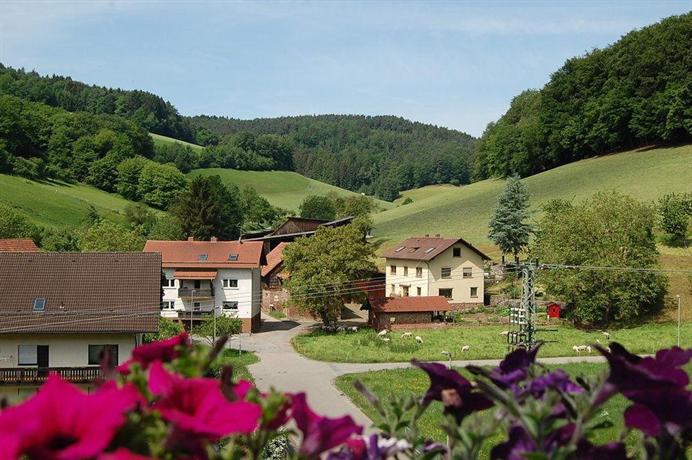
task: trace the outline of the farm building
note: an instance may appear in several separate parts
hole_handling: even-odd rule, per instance
[[[427,296],[423,297],[393,297],[385,298],[383,302],[377,303],[372,306],[369,317],[369,322],[371,326],[378,330],[387,329],[393,329],[401,325],[417,325],[431,323],[436,320],[443,318],[445,313],[451,310],[451,306],[445,297],[439,296]]]

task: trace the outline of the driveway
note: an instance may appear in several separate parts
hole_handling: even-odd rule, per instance
[[[339,376],[344,374],[378,370],[410,367],[410,363],[334,363],[311,360],[295,352],[290,342],[293,336],[307,331],[312,323],[300,323],[292,321],[281,321],[268,317],[264,318],[261,332],[242,336],[239,343],[237,338],[233,340],[231,346],[236,349],[240,345],[245,350],[251,350],[257,354],[260,361],[248,367],[259,389],[265,391],[272,387],[284,392],[307,392],[309,404],[319,413],[331,417],[336,417],[348,414],[358,423],[366,427],[370,426],[371,420],[341,392],[334,385],[334,380]],[[558,364],[572,362],[603,362],[603,358],[599,356],[580,357],[546,358],[539,360],[547,364]],[[471,364],[485,366],[498,366],[500,359],[452,361],[453,366],[465,366]]]

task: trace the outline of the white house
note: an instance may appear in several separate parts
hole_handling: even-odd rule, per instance
[[[214,312],[240,318],[243,324],[242,329],[244,333],[258,330],[260,325],[260,309],[261,299],[260,268],[263,261],[263,242],[243,241],[223,241],[213,238],[209,241],[197,241],[190,238],[186,241],[165,241],[151,240],[146,243],[144,251],[160,253],[162,261],[162,295],[161,312],[162,316],[194,321],[204,314]]]
[[[51,371],[73,381],[87,382],[99,375],[99,366],[106,350],[113,365],[121,364],[130,358],[132,348],[141,343],[142,333],[158,331],[158,307],[160,296],[160,257],[156,254],[132,253],[72,253],[0,252],[0,384],[41,383]]]

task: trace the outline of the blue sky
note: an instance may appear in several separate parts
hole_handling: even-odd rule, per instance
[[[40,2],[0,0],[0,63],[35,70],[43,74],[63,74],[88,83],[149,91],[168,99],[185,115],[208,114],[245,118],[328,113],[389,114],[440,125],[480,135],[488,122],[497,119],[508,107],[512,97],[527,88],[540,88],[567,58],[613,42],[628,31],[691,10],[692,1],[592,1],[398,2],[388,1],[256,2],[124,1]]]

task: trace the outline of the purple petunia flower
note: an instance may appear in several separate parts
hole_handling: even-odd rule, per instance
[[[453,414],[458,424],[469,414],[489,408],[493,406],[492,401],[476,390],[469,381],[460,375],[457,371],[449,369],[445,365],[438,363],[424,363],[412,359],[412,364],[420,368],[428,374],[431,384],[423,399],[423,403],[427,404],[434,400],[442,401],[445,414]]]
[[[502,388],[510,388],[516,390],[517,384],[528,377],[528,369],[535,361],[537,353],[541,345],[539,345],[529,350],[520,348],[508,354],[501,362],[499,366],[489,371],[477,367],[469,366],[468,369],[475,373],[479,373],[485,375],[493,381],[494,383]]]
[[[636,392],[631,392],[628,396],[635,404],[626,410],[624,416],[626,426],[638,429],[650,436],[658,436],[663,428],[672,435],[677,435],[688,429],[692,429],[692,392],[685,389],[663,390]]]
[[[541,398],[547,389],[551,388],[561,390],[567,393],[580,393],[584,391],[583,388],[571,381],[569,377],[562,369],[560,369],[542,376],[540,376],[528,382],[525,387],[523,393],[529,393],[535,398]]]
[[[496,445],[491,451],[491,460],[525,460],[525,456],[524,454],[537,451],[537,447],[535,443],[523,427],[517,425],[510,428],[509,433],[509,438],[506,442]]]
[[[627,460],[628,458],[626,452],[625,445],[621,443],[612,442],[604,445],[596,446],[592,444],[586,439],[581,439],[578,443],[577,447],[576,458],[578,460]]]

